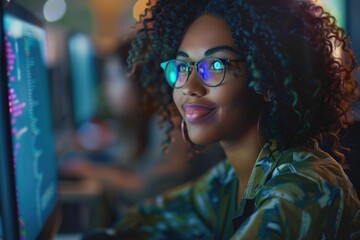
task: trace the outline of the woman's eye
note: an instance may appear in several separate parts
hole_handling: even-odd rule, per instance
[[[211,69],[216,70],[221,70],[223,69],[223,65],[221,61],[219,60],[215,60],[211,65]]]
[[[181,64],[178,66],[179,72],[186,72],[187,70],[187,65],[185,64]]]

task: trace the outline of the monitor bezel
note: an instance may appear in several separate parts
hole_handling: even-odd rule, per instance
[[[6,64],[4,35],[3,20],[5,11],[1,7],[0,24],[0,54],[0,58],[4,61],[0,61],[1,66],[0,73],[0,116],[5,116],[0,118],[0,132],[4,133],[0,141],[0,183],[1,205],[2,228],[5,239],[19,239],[18,217],[18,213],[16,205],[15,179],[15,174],[12,164],[13,154],[13,149],[11,135],[11,128],[10,119],[11,119],[8,107],[8,87],[7,68]]]

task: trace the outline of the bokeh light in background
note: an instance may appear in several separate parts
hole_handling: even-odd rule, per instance
[[[130,26],[132,25],[132,22],[128,22],[124,15],[128,12],[132,12],[132,8],[134,0],[86,0],[86,2],[90,8],[90,11],[94,19],[94,31],[92,34],[97,50],[99,54],[105,54],[112,51],[118,46],[119,40],[125,38],[131,30]]]
[[[95,45],[97,53],[103,55],[113,51],[122,40],[132,35],[136,29],[134,25],[140,14],[144,13],[148,0],[13,0],[27,9],[36,14],[42,15],[47,22],[47,25],[58,29],[62,27],[64,31],[73,32],[82,32],[91,35]],[[158,0],[150,0],[151,5]],[[54,35],[53,39],[59,37]]]
[[[336,18],[336,23],[342,28],[346,30],[346,1],[342,0],[315,0],[313,1],[323,6],[324,9],[331,14]],[[333,46],[335,50],[334,52],[334,56],[341,58],[340,49],[334,44]]]
[[[146,2],[147,4],[148,0],[137,0],[135,4],[134,3],[133,12],[133,18],[137,21],[139,21],[139,18],[140,14],[143,14],[146,7],[147,7]]]
[[[92,35],[98,52],[104,54],[112,51],[116,48],[119,41],[132,34],[137,29],[132,27],[136,21],[139,21],[139,16],[144,13],[145,8],[148,8],[147,3],[153,4],[158,0],[67,0],[31,0],[31,5],[28,0],[15,0],[35,12],[41,6],[41,13],[50,24],[54,23],[63,26],[68,30],[72,32],[85,32]],[[346,5],[346,0],[311,0],[323,5],[326,10],[332,13],[336,18],[340,26],[345,29],[347,20]]]
[[[65,15],[67,7],[65,0],[47,0],[49,1],[45,2],[43,9],[43,14],[45,19],[49,22],[54,22],[58,21]]]

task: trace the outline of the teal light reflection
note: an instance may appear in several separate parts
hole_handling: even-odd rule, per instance
[[[176,72],[172,71],[169,75],[169,79],[171,83],[171,84],[175,84],[177,79],[177,75]]]
[[[324,8],[324,9],[330,13],[334,16],[335,16],[338,25],[342,28],[346,30],[346,1],[344,0],[318,0],[317,2],[321,4]]]

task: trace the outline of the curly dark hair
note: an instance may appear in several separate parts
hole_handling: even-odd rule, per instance
[[[262,135],[267,139],[274,139],[281,149],[305,145],[314,139],[321,142],[325,137],[332,140],[334,153],[339,156],[338,162],[343,163],[344,159],[338,137],[339,129],[346,128],[351,122],[352,106],[354,102],[359,100],[356,81],[353,74],[356,64],[354,56],[349,47],[349,42],[344,30],[337,25],[334,17],[320,6],[306,0],[159,0],[154,4],[148,3],[148,7],[138,23],[139,29],[133,43],[128,62],[131,66],[140,65],[144,68],[142,79],[150,95],[157,96],[158,103],[165,120],[173,113],[168,109],[172,104],[172,89],[167,85],[159,66],[160,62],[175,57],[183,35],[191,23],[200,16],[206,14],[223,18],[230,28],[237,49],[242,52],[245,62],[248,79],[248,86],[257,93],[269,98],[270,102],[264,118]]]

